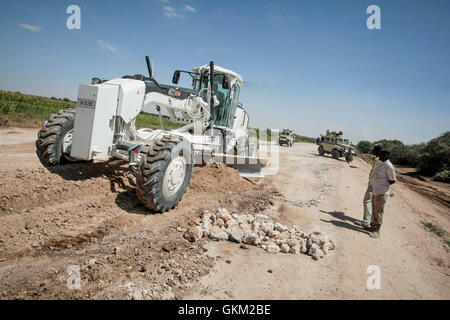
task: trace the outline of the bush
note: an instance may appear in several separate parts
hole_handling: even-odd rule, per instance
[[[370,153],[373,148],[374,144],[368,141],[361,141],[357,144],[357,148],[360,152],[365,154]]]
[[[447,131],[440,136],[436,138],[429,141],[423,149],[418,159],[417,167],[425,174],[434,175],[446,170],[450,169],[450,131]]]
[[[442,171],[435,174],[432,178],[433,180],[443,182],[450,183],[450,170],[446,169]]]

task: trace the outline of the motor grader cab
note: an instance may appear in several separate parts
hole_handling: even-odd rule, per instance
[[[36,144],[38,157],[45,166],[50,166],[77,161],[107,160],[113,157],[128,161],[130,170],[136,178],[136,192],[141,202],[147,207],[156,211],[166,211],[175,207],[187,190],[193,170],[194,165],[215,161],[234,167],[244,176],[264,176],[264,168],[268,163],[267,159],[258,158],[258,142],[248,132],[248,115],[239,103],[240,87],[244,81],[240,75],[230,70],[215,66],[213,62],[189,71],[176,70],[173,75],[173,85],[160,84],[154,79],[152,63],[149,57],[146,58],[149,77],[139,74],[108,80],[97,78],[92,79],[91,85],[79,85],[76,110],[64,110],[51,116],[39,132]],[[155,105],[161,119],[161,129],[135,128],[135,121],[141,110]],[[185,124],[180,128],[168,131],[164,128],[161,116],[161,107],[165,107],[170,116],[170,121]],[[176,85],[183,71],[192,77],[192,88],[181,88]]]
[[[357,154],[355,148],[351,144],[349,140],[343,137],[343,131],[336,132],[327,130],[325,135],[321,135],[315,142],[319,145],[318,150],[319,155],[330,154],[334,159],[338,159],[344,156],[347,162],[351,162]]]

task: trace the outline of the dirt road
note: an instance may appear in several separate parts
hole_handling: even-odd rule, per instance
[[[0,299],[19,298],[31,299],[54,298],[85,299],[107,298],[162,299],[166,298],[223,299],[353,299],[450,299],[450,270],[449,249],[440,238],[424,229],[420,220],[431,221],[450,231],[448,206],[422,196],[401,182],[394,185],[388,201],[380,239],[373,239],[352,223],[362,217],[362,201],[370,166],[359,158],[349,165],[345,162],[317,156],[315,144],[296,144],[291,148],[282,148],[279,174],[263,180],[244,180],[231,169],[218,166],[196,168],[191,187],[179,206],[169,213],[153,214],[140,205],[135,195],[133,180],[121,163],[66,166],[49,170],[42,167],[34,154],[35,129],[0,129],[0,220]],[[338,246],[318,262],[303,254],[270,254],[257,247],[242,248],[231,242],[216,242],[204,239],[190,244],[183,237],[186,228],[196,222],[205,211],[212,211],[223,207],[234,213],[252,213],[263,212],[275,221],[300,227],[306,231],[318,228],[333,237]],[[367,267],[377,265],[381,272],[381,289],[367,290]],[[68,266],[78,267],[81,275],[80,289],[68,289]]]

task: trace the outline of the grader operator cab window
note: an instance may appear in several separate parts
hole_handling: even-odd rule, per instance
[[[214,77],[214,93],[219,101],[219,105],[214,108],[214,124],[218,126],[222,126],[227,127],[229,123],[231,104],[230,94],[231,90],[222,86],[228,87],[228,82],[224,80],[225,75],[221,74],[216,74]],[[203,75],[201,83],[201,89],[208,87],[209,74],[207,73]],[[234,103],[234,112],[237,106]]]

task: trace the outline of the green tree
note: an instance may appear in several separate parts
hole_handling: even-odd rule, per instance
[[[373,143],[372,143],[369,141],[361,141],[357,144],[357,148],[360,152],[365,154],[370,153],[373,147]]]
[[[450,170],[450,131],[447,131],[440,136],[429,141],[423,149],[419,156],[417,165],[421,171],[425,174],[434,175],[442,171],[446,170]]]

